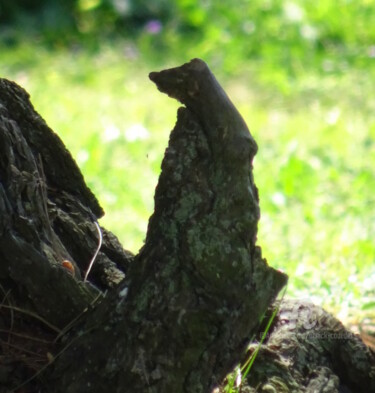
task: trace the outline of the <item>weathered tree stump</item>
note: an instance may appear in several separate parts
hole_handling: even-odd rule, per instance
[[[172,133],[162,166],[162,170],[155,196],[155,211],[150,220],[145,245],[130,266],[126,279],[88,317],[79,329],[81,335],[57,361],[56,374],[64,387],[78,392],[88,386],[87,391],[102,391],[111,383],[113,393],[123,391],[124,386],[131,386],[132,392],[206,392],[223,378],[246,348],[250,336],[257,328],[262,315],[286,281],[286,276],[268,267],[255,244],[259,216],[258,197],[253,181],[251,167],[256,146],[244,122],[205,64],[199,60],[194,60],[185,66],[149,75],[158,88],[183,102],[187,107],[179,110],[177,123]],[[78,373],[73,361],[78,361],[86,364]]]
[[[121,247],[114,235],[102,228],[103,244],[88,283],[81,280],[98,243],[95,222],[104,212],[87,186],[77,166],[61,141],[32,108],[27,93],[11,81],[0,80],[0,288],[4,294],[0,318],[2,351],[7,363],[0,364],[0,392],[16,391],[16,384],[22,384],[26,368],[32,365],[39,375],[38,386],[49,392],[192,392],[210,392],[245,354],[250,340],[260,328],[262,317],[288,278],[267,265],[256,242],[259,215],[258,194],[252,175],[252,162],[257,146],[242,118],[203,61],[196,59],[180,67],[150,74],[150,78],[160,90],[184,104],[178,111],[177,123],[171,134],[155,196],[155,210],[149,222],[145,245],[135,257]],[[24,344],[27,362],[11,356],[16,342],[15,325],[28,333],[55,339],[43,344]],[[28,332],[23,318],[14,319],[14,312],[32,319]],[[36,364],[35,353],[46,357],[43,365]]]
[[[268,392],[287,393],[362,393],[375,392],[375,353],[363,343],[359,336],[350,332],[335,318],[320,307],[306,301],[290,300],[284,300],[274,321],[271,329],[267,334],[265,342],[260,346],[256,360],[242,389],[242,393]],[[249,348],[248,357],[257,349],[258,343],[252,343]]]

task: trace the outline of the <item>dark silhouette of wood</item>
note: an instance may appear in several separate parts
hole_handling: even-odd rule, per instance
[[[107,296],[79,328],[80,335],[56,363],[55,373],[64,389],[80,392],[89,385],[92,392],[102,391],[111,383],[113,393],[123,391],[124,386],[131,386],[132,392],[206,392],[220,382],[246,348],[251,334],[255,332],[262,315],[286,281],[286,276],[267,266],[255,244],[259,216],[258,195],[252,177],[252,160],[257,148],[244,122],[205,64],[198,59],[181,67],[151,74],[150,78],[157,84],[158,88],[181,100],[187,106],[178,111],[177,124],[172,132],[162,165],[162,170],[155,196],[155,211],[150,220],[145,245],[129,268],[127,277],[116,291]],[[74,363],[78,361],[86,366],[78,371]]]
[[[19,382],[28,374],[13,372],[16,365],[23,366],[24,362],[21,358],[26,353],[8,352],[9,348],[19,347],[22,343],[15,341],[20,333],[33,337],[41,326],[35,326],[36,317],[27,316],[26,311],[48,322],[55,334],[66,326],[79,315],[106,289],[114,286],[121,281],[132,257],[130,253],[124,250],[114,235],[102,228],[104,242],[90,278],[95,285],[82,284],[81,280],[98,242],[96,230],[93,221],[103,215],[103,211],[95,197],[87,187],[75,162],[58,137],[34,110],[25,91],[14,83],[0,78],[0,292],[3,297],[0,309],[1,349],[11,356],[12,367],[7,366],[7,361],[0,361],[0,392],[2,383],[7,383],[4,391],[8,392]],[[65,259],[74,267],[74,272],[63,267]],[[24,319],[19,326],[15,326],[21,315]],[[46,334],[50,340],[51,329],[47,327]],[[48,360],[44,352],[44,362]]]
[[[98,241],[94,223],[103,213],[99,203],[86,185],[76,164],[60,140],[33,109],[26,92],[12,82],[0,79],[0,285],[4,295],[0,326],[7,334],[8,345],[15,334],[15,326],[26,329],[23,318],[13,319],[16,312],[33,319],[30,329],[52,339],[38,348],[49,361],[35,368],[39,374],[38,383],[48,392],[190,392],[209,392],[221,383],[225,376],[245,354],[250,340],[261,327],[262,317],[287,281],[286,275],[268,266],[256,241],[259,213],[258,194],[252,174],[252,162],[257,146],[244,121],[203,61],[196,59],[180,67],[150,74],[150,78],[160,90],[184,104],[178,111],[178,118],[162,163],[162,170],[155,195],[155,211],[150,219],[145,244],[136,257],[122,248],[114,235],[102,228],[104,242],[88,282],[81,281]],[[9,360],[9,347],[1,337],[5,357],[12,366],[0,366],[0,382],[7,393],[25,378],[25,364],[16,359]],[[35,346],[27,346],[29,355],[37,350]],[[36,357],[29,359],[28,366],[36,364]]]

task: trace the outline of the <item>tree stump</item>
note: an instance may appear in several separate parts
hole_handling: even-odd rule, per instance
[[[25,386],[56,392],[184,392],[211,392],[246,354],[250,340],[261,327],[262,317],[288,279],[286,275],[269,267],[256,243],[259,215],[259,199],[252,172],[252,162],[258,148],[244,121],[204,62],[195,59],[179,67],[150,74],[150,78],[160,90],[182,103],[162,164],[162,170],[155,195],[155,210],[150,219],[145,244],[136,257],[123,249],[114,235],[102,228],[103,243],[88,282],[82,279],[98,243],[96,223],[103,213],[98,201],[85,184],[82,174],[61,141],[34,110],[25,91],[12,82],[0,78],[0,288],[4,294],[0,318],[2,356],[6,361],[0,364],[0,392],[18,391]],[[35,335],[37,342],[26,338]]]

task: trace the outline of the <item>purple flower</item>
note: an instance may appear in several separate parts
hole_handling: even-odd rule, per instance
[[[156,35],[157,34],[162,30],[162,23],[158,20],[151,20],[147,22],[145,26],[145,30],[150,34]]]

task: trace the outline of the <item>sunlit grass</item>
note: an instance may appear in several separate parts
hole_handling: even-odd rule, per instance
[[[259,145],[259,152],[254,163],[255,179],[260,192],[262,215],[259,227],[259,243],[269,264],[290,274],[289,293],[300,298],[308,297],[334,311],[345,320],[354,314],[361,315],[361,308],[368,309],[374,297],[375,277],[375,209],[375,165],[375,82],[354,69],[342,74],[302,72],[298,78],[282,81],[282,89],[276,84],[259,82],[257,64],[242,63],[238,75],[228,78],[215,63],[213,69],[243,115]],[[38,51],[29,44],[7,50],[2,49],[1,76],[15,80],[29,91],[34,105],[53,130],[59,134],[79,164],[89,184],[107,213],[100,223],[117,234],[126,249],[136,252],[143,243],[148,219],[153,209],[153,195],[169,133],[175,122],[178,103],[159,93],[146,75],[156,68],[140,53],[134,54],[128,42],[119,42],[114,45],[103,44],[100,51],[92,53],[80,47],[50,52],[42,47]],[[160,59],[158,67],[181,64],[180,58],[174,64],[170,57],[165,66]],[[270,74],[270,81],[277,80]]]

